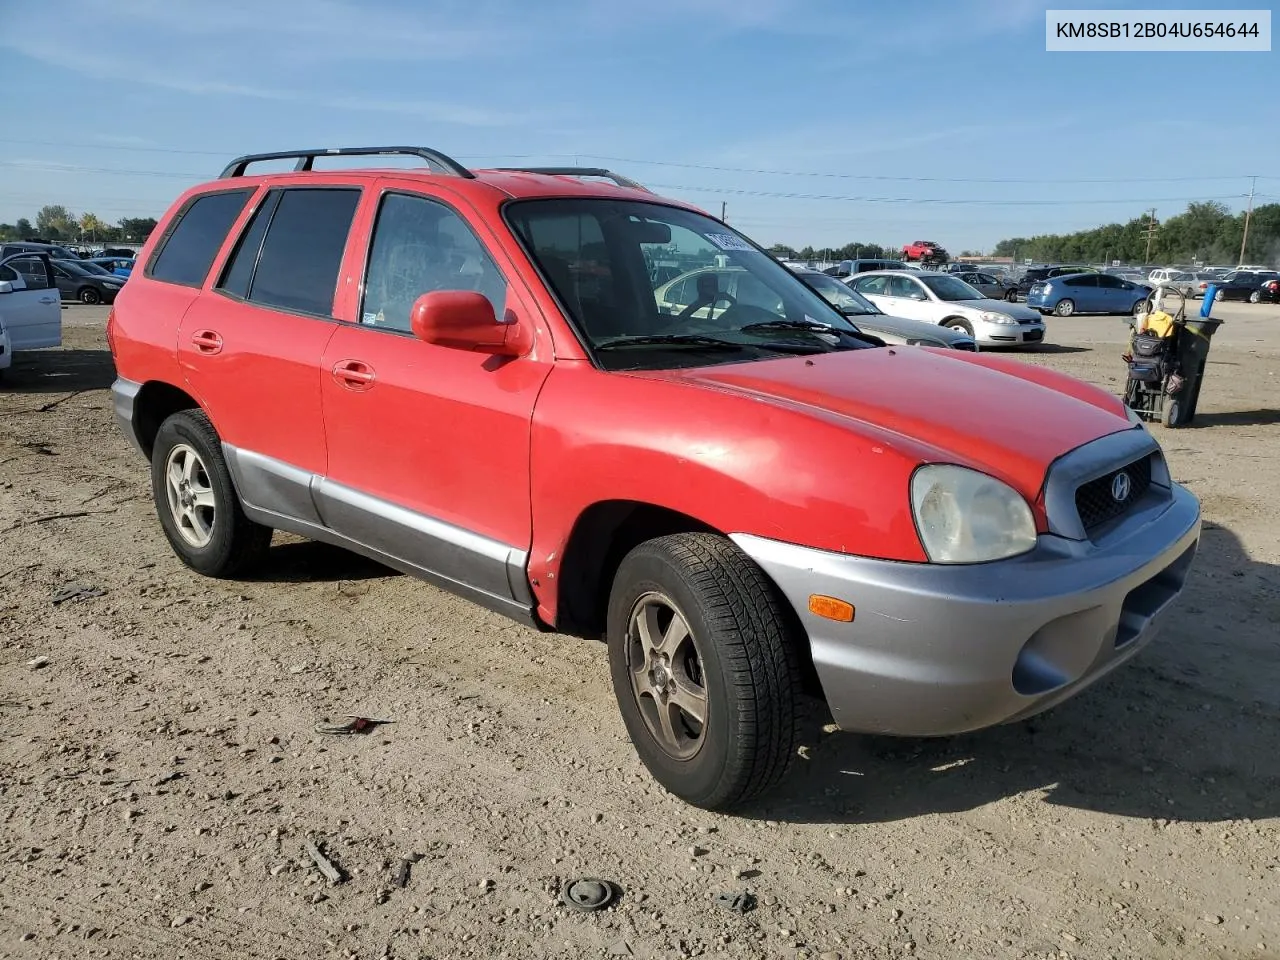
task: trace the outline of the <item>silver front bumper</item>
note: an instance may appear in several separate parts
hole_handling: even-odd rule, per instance
[[[1186,580],[1198,544],[1201,526],[1199,501],[1175,483],[1166,498],[1140,506],[1097,545],[1048,532],[1029,554],[993,563],[956,566],[885,561],[826,552],[747,535],[734,535],[735,542],[765,570],[789,600],[808,633],[814,663],[835,721],[842,729],[906,736],[948,735],[1021,719],[1060,703],[1126,661],[1151,641]],[[809,597],[815,594],[843,598],[857,609],[853,623],[835,622],[809,612]]]

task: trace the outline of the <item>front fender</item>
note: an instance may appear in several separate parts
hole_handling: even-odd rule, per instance
[[[541,609],[554,617],[556,585],[568,540],[580,515],[598,502],[627,500],[677,511],[723,533],[744,533],[840,553],[916,562],[925,560],[909,509],[909,478],[918,460],[900,447],[794,409],[691,384],[600,371],[586,364],[558,363],[545,384],[533,416],[531,447],[532,540],[528,573]]]

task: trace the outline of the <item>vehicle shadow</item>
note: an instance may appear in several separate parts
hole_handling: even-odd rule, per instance
[[[105,389],[110,387],[116,375],[113,359],[110,352],[104,349],[52,349],[18,352],[14,354],[12,366],[6,370],[0,383],[0,393],[64,393]]]
[[[1092,347],[1073,346],[1051,343],[1041,343],[1027,347],[1028,352],[1043,354],[1073,354],[1087,352],[1092,352]]]
[[[1280,409],[1267,408],[1248,411],[1196,412],[1194,419],[1187,426],[1194,428],[1217,426],[1256,426],[1280,424]]]
[[[769,820],[809,823],[861,823],[898,821],[922,815],[966,811],[1019,794],[1038,793],[1045,803],[1120,816],[1200,822],[1270,818],[1280,814],[1280,659],[1274,638],[1280,630],[1280,566],[1252,561],[1233,532],[1208,522],[1186,591],[1160,636],[1137,657],[1067,703],[1027,721],[951,738],[924,740],[823,733],[792,779],[744,815]]]
[[[268,583],[292,583],[358,581],[401,576],[399,572],[346,549],[317,541],[300,539],[274,542],[262,564],[251,574],[243,577],[246,581]]]

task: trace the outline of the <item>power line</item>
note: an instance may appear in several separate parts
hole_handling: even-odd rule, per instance
[[[1166,182],[1228,181],[1249,179],[1280,180],[1280,175],[1270,176],[1245,174],[1167,177],[1103,178],[930,177],[786,170],[623,157],[582,153],[470,154],[461,153],[455,157],[465,160],[502,160],[539,158],[582,158],[612,162],[698,170],[766,175],[899,182],[1017,184],[1108,184]],[[217,151],[173,148],[169,147],[6,138],[0,138],[0,143],[87,149],[203,156],[230,157],[237,154],[236,150]]]
[[[1205,197],[1107,199],[1103,200],[1061,199],[1042,200],[1014,199],[959,199],[855,196],[766,191],[735,188],[666,184],[647,184],[657,189],[770,198],[835,202],[890,203],[954,205],[1031,206],[1057,205],[1136,204],[1199,202],[1210,200],[1244,199],[1245,194],[1235,194]]]

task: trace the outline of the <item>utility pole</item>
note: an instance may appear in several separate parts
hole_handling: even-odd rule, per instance
[[[1245,261],[1245,251],[1250,223],[1252,206],[1256,185],[1256,176],[1251,178],[1251,187],[1246,215],[1244,223],[1244,228],[1238,266],[1243,265]]]
[[[725,221],[726,217],[727,203],[726,201],[722,201],[721,220]]]
[[[1157,228],[1155,216],[1156,211],[1153,207],[1150,213],[1149,225],[1146,232],[1146,252],[1144,260],[1144,265],[1149,265],[1151,245]]]

